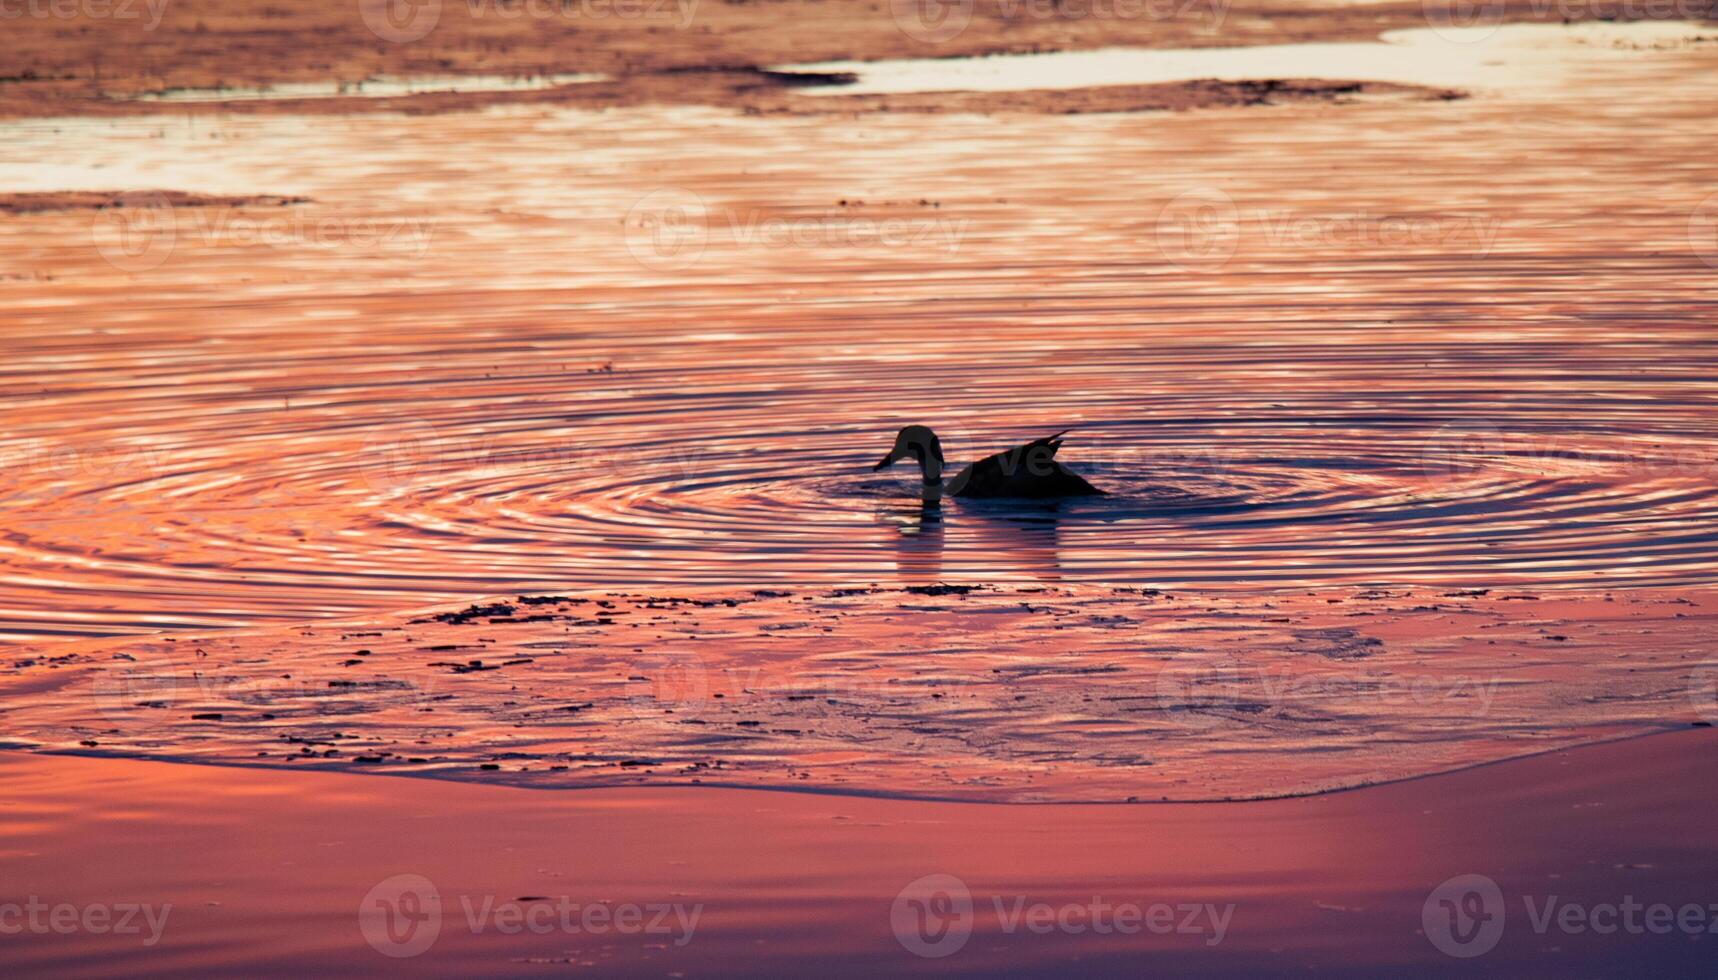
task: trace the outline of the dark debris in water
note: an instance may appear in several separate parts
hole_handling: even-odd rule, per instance
[[[32,746],[284,766],[381,771],[559,787],[665,783],[797,787],[929,797],[1013,801],[1247,797],[1376,781],[1519,752],[1525,730],[1539,748],[1698,719],[1689,697],[1711,633],[1705,606],[1662,599],[1548,596],[1528,608],[1493,593],[1432,606],[1403,590],[1172,596],[1140,587],[936,582],[696,595],[517,596],[412,619],[383,619],[362,634],[314,624],[171,643],[171,638],[117,640],[84,652],[78,676],[7,704],[7,727]],[[1651,640],[1607,657],[1621,635]],[[50,669],[39,657],[25,657],[17,675]],[[365,635],[365,657],[351,657],[355,635]],[[426,649],[463,651],[432,662]]]
[[[983,587],[972,585],[954,585],[941,584],[928,586],[907,586],[903,591],[909,594],[926,596],[965,595],[978,590]]]
[[[415,620],[414,622],[434,621],[457,625],[462,625],[483,618],[505,619],[511,617],[516,610],[516,606],[503,602],[483,604],[474,604],[463,610],[435,614],[426,620]]]

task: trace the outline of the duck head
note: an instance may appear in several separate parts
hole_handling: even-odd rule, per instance
[[[912,458],[918,463],[927,494],[933,487],[940,491],[942,469],[944,460],[938,437],[930,428],[922,425],[909,425],[899,430],[892,449],[880,462],[873,467],[874,471],[881,470],[903,459]]]

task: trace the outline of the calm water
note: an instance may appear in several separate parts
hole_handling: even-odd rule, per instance
[[[14,639],[297,620],[514,591],[647,586],[1059,581],[1256,590],[1395,583],[1545,589],[1706,584],[1715,580],[1718,337],[1714,333],[1718,167],[1711,157],[1710,46],[1679,46],[1590,65],[1582,99],[1541,92],[1458,101],[1088,117],[743,118],[712,110],[518,111],[411,117],[250,118],[208,114],[7,125],[0,190],[148,188],[310,196],[300,207],[62,212],[0,222],[0,328],[5,334],[0,630]],[[1073,425],[1063,458],[1113,494],[1048,510],[949,505],[925,522],[909,475],[869,473],[899,424],[931,423],[954,461]]]
[[[1632,66],[1644,49],[1681,47],[1718,38],[1712,29],[1693,22],[1640,21],[1631,23],[1529,24],[1454,26],[1389,31],[1375,41],[1314,43],[1191,49],[1117,48],[961,59],[933,58],[870,62],[836,62],[783,66],[783,70],[856,73],[854,84],[811,87],[806,93],[824,95],[963,91],[1067,90],[1094,86],[1159,84],[1199,79],[1252,80],[1296,78],[1356,79],[1435,87],[1458,87],[1498,92],[1568,92],[1596,65],[1609,61]]]

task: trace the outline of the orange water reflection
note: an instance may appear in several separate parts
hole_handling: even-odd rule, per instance
[[[0,177],[24,187],[172,184],[211,192],[305,194],[300,207],[183,209],[134,228],[105,211],[14,216],[0,226],[0,331],[8,340],[0,490],[9,512],[0,548],[0,629],[15,639],[310,619],[500,593],[664,584],[731,587],[892,582],[1098,581],[1225,590],[1371,584],[1552,588],[1709,584],[1715,528],[1712,279],[1718,244],[1698,235],[1710,191],[1709,51],[1690,48],[1604,61],[1604,100],[1496,93],[1466,101],[1119,116],[745,118],[706,109],[652,108],[590,114],[535,109],[416,117],[245,118],[218,114],[10,124]],[[904,421],[934,423],[955,462],[1072,424],[1064,458],[1113,494],[1064,509],[1050,532],[951,505],[937,533],[905,535],[877,511],[910,512],[915,488],[865,471]]]

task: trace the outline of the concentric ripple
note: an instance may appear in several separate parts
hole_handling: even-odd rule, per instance
[[[1632,397],[1625,383],[1573,425],[1563,399],[1483,405],[1484,413],[1406,412],[1408,402],[1451,403],[1474,379],[1458,370],[1399,378],[1390,349],[1351,343],[1282,354],[1281,365],[1370,381],[1363,399],[1339,381],[1328,391],[1177,391],[1168,384],[1124,407],[1131,378],[1171,379],[1211,348],[1157,346],[1128,363],[1063,348],[1058,384],[1081,393],[1017,415],[1005,391],[968,390],[959,414],[927,405],[893,417],[883,409],[985,374],[984,365],[944,353],[903,376],[854,359],[825,381],[808,383],[794,365],[701,368],[697,393],[672,369],[545,375],[478,370],[506,354],[491,347],[439,359],[433,370],[446,382],[394,390],[385,382],[227,395],[119,396],[98,433],[8,472],[14,516],[5,534],[13,600],[49,589],[63,609],[77,594],[93,611],[54,628],[77,632],[315,615],[489,593],[617,586],[748,586],[909,582],[1096,581],[1166,587],[1285,588],[1404,583],[1526,588],[1655,586],[1711,582],[1717,509],[1710,436],[1692,415],[1678,423],[1664,395]],[[955,459],[1001,447],[1083,414],[1062,454],[1109,495],[1044,504],[950,500],[933,510],[918,502],[916,473],[883,478],[869,471],[902,419],[944,420],[944,444]],[[842,418],[823,414],[847,387],[867,392]],[[1574,366],[1541,358],[1538,371],[1565,372]],[[1647,368],[1612,364],[1619,377]]]
[[[733,589],[861,584],[1087,582],[1230,591],[1414,584],[1530,590],[1694,585],[1718,582],[1718,345],[1711,254],[1688,231],[1711,187],[1707,54],[1678,50],[1606,67],[1606,102],[1487,99],[1272,111],[1268,134],[1252,111],[1128,117],[781,119],[682,109],[351,118],[166,117],[12,128],[7,149],[78,186],[108,179],[110,162],[197,190],[304,195],[297,209],[180,214],[170,257],[117,276],[87,213],[48,211],[0,224],[4,329],[0,633],[15,639],[303,620],[515,592],[665,586]],[[905,422],[932,424],[954,463],[1072,426],[1062,458],[1110,495],[1051,506],[918,504],[914,473],[869,471]],[[703,205],[698,253],[652,262],[626,217],[666,189]],[[1220,234],[1190,250],[1176,209],[1191,193],[1230,211]],[[356,234],[419,222],[423,238]],[[345,160],[337,175],[307,161]]]

